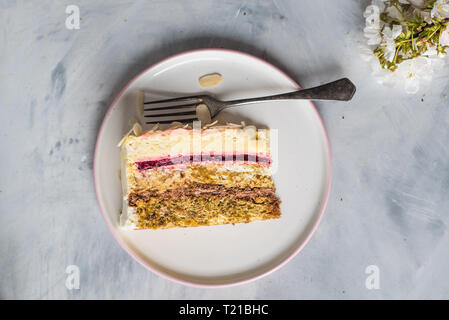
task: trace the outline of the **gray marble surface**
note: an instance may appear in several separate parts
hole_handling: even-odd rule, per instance
[[[205,298],[344,299],[449,298],[449,196],[449,109],[449,67],[440,70],[430,86],[425,86],[414,96],[377,84],[359,55],[359,47],[364,41],[362,12],[368,1],[331,0],[215,1],[38,1],[0,0],[0,97],[1,105],[0,128],[0,298],[41,299],[114,299]],[[303,251],[284,267],[267,277],[242,286],[220,289],[199,289],[176,284],[153,274],[134,261],[116,242],[103,221],[95,196],[92,171],[93,153],[98,129],[106,110],[121,88],[141,70],[165,57],[185,50],[204,47],[222,47],[245,51],[268,60],[286,71],[303,86],[311,86],[344,76],[351,78],[359,88],[354,100],[349,103],[320,102],[316,104],[323,118],[331,140],[333,159],[333,184],[328,207],[319,228]],[[65,28],[66,8],[70,4],[79,5],[82,20],[78,31]],[[70,291],[65,286],[67,265],[77,265],[80,270],[80,289]],[[365,268],[370,265],[378,266],[380,273],[380,289],[367,290]]]

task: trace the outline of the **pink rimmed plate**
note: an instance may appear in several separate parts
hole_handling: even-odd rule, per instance
[[[293,100],[278,102],[267,102],[225,110],[219,117],[237,123],[254,124],[259,127],[267,127],[276,132],[272,148],[274,154],[274,179],[278,194],[282,201],[281,207],[282,215],[280,219],[241,224],[205,227],[131,231],[122,230],[119,225],[119,218],[122,202],[121,186],[119,178],[120,162],[118,143],[138,116],[136,105],[138,92],[142,90],[157,99],[204,93],[210,93],[223,100],[263,96],[296,90],[299,86],[282,71],[260,59],[241,52],[219,49],[204,49],[187,52],[170,57],[156,64],[139,74],[121,91],[108,110],[98,135],[94,159],[94,178],[96,192],[101,211],[108,226],[118,242],[133,258],[152,271],[171,280],[190,285],[206,287],[217,287],[244,283],[261,277],[279,268],[296,255],[307,242],[316,228],[324,211],[329,194],[331,175],[330,150],[326,132],[318,112],[310,101]],[[219,85],[205,89],[199,85],[198,78],[209,73],[220,73],[224,79]]]

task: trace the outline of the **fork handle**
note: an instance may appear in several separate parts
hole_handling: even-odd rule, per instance
[[[229,101],[225,102],[225,107],[229,107],[244,104],[256,102],[278,100],[300,99],[315,100],[328,100],[347,101],[351,100],[356,90],[355,86],[348,78],[343,78],[341,79],[315,87],[292,92],[288,93],[256,98],[244,99]]]

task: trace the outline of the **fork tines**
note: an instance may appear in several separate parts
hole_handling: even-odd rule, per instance
[[[178,98],[163,100],[143,102],[143,115],[147,124],[162,123],[170,123],[176,121],[181,121],[196,120],[197,118],[196,106],[204,101],[199,97],[181,97],[183,98]]]

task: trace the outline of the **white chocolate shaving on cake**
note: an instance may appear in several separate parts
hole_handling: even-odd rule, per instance
[[[128,136],[132,133],[134,133],[135,136],[140,136],[142,133],[142,129],[141,125],[137,122],[135,122],[131,129],[128,131],[120,141],[117,146],[120,147],[121,147],[124,142]]]
[[[218,124],[218,120],[215,120],[214,122],[207,124],[204,126],[204,129],[206,129],[215,125]]]

